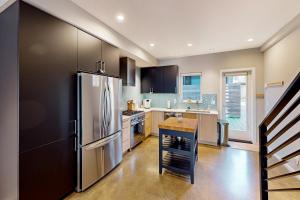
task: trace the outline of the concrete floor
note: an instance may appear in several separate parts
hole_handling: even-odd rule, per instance
[[[259,199],[258,154],[259,153],[228,148],[221,149],[207,146],[199,146],[199,159],[196,165],[195,185],[190,184],[189,178],[176,176],[168,172],[163,173],[163,175],[159,175],[158,170],[158,138],[150,137],[131,152],[125,154],[123,162],[117,168],[96,184],[86,191],[82,193],[73,193],[66,199],[71,200],[151,200],[197,200],[254,200]]]
[[[124,159],[120,165],[108,175],[85,192],[81,193],[74,193],[65,199],[70,200],[259,200],[259,179],[258,152],[248,151],[230,148],[217,148],[206,146],[199,146],[199,159],[196,165],[195,178],[195,185],[190,184],[189,178],[175,175],[165,171],[163,175],[159,175],[158,168],[158,138],[152,137],[145,141],[131,152],[125,154]],[[287,197],[283,194],[277,195],[277,199],[272,193],[270,200],[276,200],[299,199],[297,193],[289,193]]]

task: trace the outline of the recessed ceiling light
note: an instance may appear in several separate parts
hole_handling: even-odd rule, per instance
[[[125,18],[123,15],[117,15],[116,18],[119,23],[123,22]]]
[[[150,43],[149,45],[150,47],[154,47],[156,45],[154,43]]]
[[[190,47],[194,45],[192,43],[188,43],[187,46]]]
[[[255,40],[252,38],[250,38],[246,41],[251,42]]]

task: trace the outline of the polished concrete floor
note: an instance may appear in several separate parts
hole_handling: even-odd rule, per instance
[[[162,176],[158,174],[158,138],[152,137],[145,141],[131,152],[126,154],[123,161],[117,168],[96,184],[86,191],[82,193],[73,193],[66,199],[71,200],[166,200],[259,200],[259,191],[258,154],[257,152],[228,148],[217,148],[206,146],[199,146],[199,159],[196,165],[195,185],[190,184],[189,178],[175,175],[165,171]]]

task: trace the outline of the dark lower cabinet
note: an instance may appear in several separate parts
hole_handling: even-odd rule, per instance
[[[173,65],[171,66],[151,67],[141,69],[141,92],[144,93],[177,93],[178,77],[178,67],[177,65]]]
[[[71,138],[63,140],[32,150],[25,153],[21,153],[19,157],[19,166],[20,170],[19,175],[19,200],[56,200],[61,199],[68,194],[74,190],[75,186],[76,176],[76,172],[74,166],[76,165],[75,154],[73,149],[74,145],[74,138]]]
[[[120,52],[118,48],[111,45],[103,41],[102,42],[102,60],[104,63],[104,73],[110,76],[119,77],[120,77],[120,61],[119,63]]]

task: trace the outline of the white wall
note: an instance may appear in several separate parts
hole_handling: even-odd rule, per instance
[[[172,59],[160,60],[158,64],[163,65],[175,64],[179,65],[179,73],[202,72],[203,77],[202,80],[202,89],[203,93],[212,93],[217,94],[218,101],[218,105],[220,105],[220,70],[224,69],[245,68],[256,68],[256,93],[263,93],[264,87],[263,72],[264,74],[263,63],[263,55],[258,48],[254,48],[256,49],[251,49],[234,51],[203,55],[187,57]],[[257,115],[256,117],[257,125],[260,123],[263,118],[263,113],[260,111],[263,110],[263,99],[257,99],[256,101],[257,107],[256,111]]]
[[[269,83],[281,81],[285,81],[285,85],[282,87],[266,88],[265,95],[266,115],[277,101],[288,86],[289,84],[300,71],[300,58],[299,54],[300,40],[300,28],[297,28],[281,40],[276,44],[264,52],[265,78],[265,83]],[[300,147],[300,139],[287,148],[281,151],[276,154],[277,157],[282,157],[295,150]],[[293,135],[300,130],[300,123],[298,122],[295,126],[290,129],[285,136],[280,138],[280,140],[276,143],[277,145],[281,143]],[[300,113],[300,106],[298,106],[278,128],[274,132],[274,133],[278,132],[281,128],[293,118]],[[300,167],[296,165],[296,159],[290,161],[288,167],[294,169],[300,169]],[[299,92],[296,96],[300,96]]]

